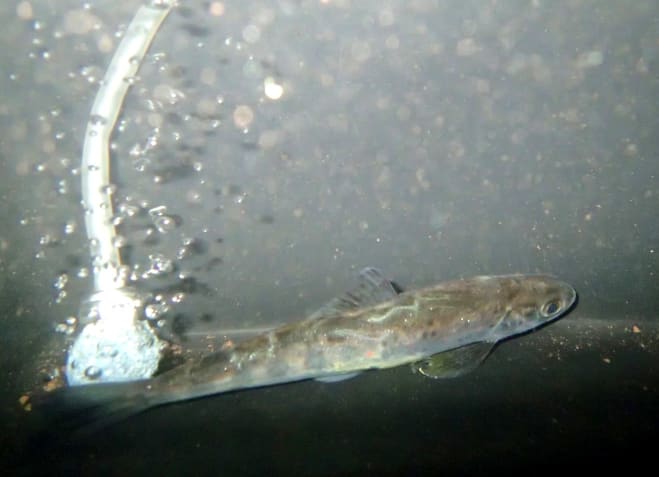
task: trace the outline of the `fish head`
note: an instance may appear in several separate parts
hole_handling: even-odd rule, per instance
[[[500,319],[492,331],[493,342],[498,340],[532,330],[557,319],[570,310],[576,302],[577,294],[574,288],[567,283],[548,275],[512,275],[507,277],[500,277],[500,286],[497,293],[500,298]]]

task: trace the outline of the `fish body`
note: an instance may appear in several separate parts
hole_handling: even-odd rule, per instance
[[[280,327],[240,343],[231,348],[165,373],[149,384],[148,392],[155,400],[170,401],[234,390],[309,379],[349,376],[364,370],[389,368],[419,361],[441,353],[477,343],[492,345],[507,337],[528,331],[556,318],[572,306],[577,294],[571,286],[552,277],[515,275],[479,277],[446,282],[428,288],[397,294],[389,281],[384,280],[371,268],[361,273],[367,276],[368,288],[391,288],[390,300],[363,307],[363,299],[337,301],[347,306],[339,307],[332,304],[316,316]]]
[[[97,414],[108,410],[118,415],[131,414],[156,405],[236,390],[310,379],[339,380],[369,369],[381,369],[410,364],[420,373],[434,378],[456,376],[475,368],[484,360],[498,341],[530,330],[556,319],[572,307],[577,294],[570,285],[550,276],[528,275],[484,276],[445,282],[423,289],[399,293],[393,283],[383,278],[375,268],[362,270],[360,286],[343,296],[335,299],[305,320],[289,323],[230,346],[216,353],[186,363],[149,380],[130,383],[80,386],[80,395],[91,397]]]

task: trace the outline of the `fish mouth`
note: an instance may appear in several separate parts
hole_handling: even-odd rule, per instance
[[[567,313],[573,309],[576,305],[578,301],[578,294],[574,287],[569,284],[565,282],[561,282],[560,285],[561,286],[564,303],[564,305],[561,309],[560,313],[557,314],[557,317]]]
[[[575,308],[578,301],[578,295],[574,287],[565,282],[559,282],[560,294],[560,308],[554,313],[548,316],[545,316],[541,324],[544,324],[552,322],[562,317]]]
[[[579,296],[576,290],[571,286],[565,283],[565,286],[569,288],[569,297],[566,301],[566,305],[564,310],[562,314],[568,313],[572,310],[577,306],[579,300]]]

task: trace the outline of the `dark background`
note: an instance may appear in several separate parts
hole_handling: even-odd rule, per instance
[[[411,288],[462,276],[524,272],[550,272],[571,283],[580,293],[579,307],[560,323],[502,345],[479,371],[463,379],[435,382],[400,369],[366,375],[334,386],[311,382],[220,396],[163,408],[132,419],[88,441],[53,451],[28,447],[19,396],[38,387],[62,363],[70,338],[53,329],[73,315],[91,288],[86,238],[80,205],[79,164],[84,128],[98,85],[117,43],[115,33],[127,25],[140,2],[97,2],[87,11],[76,1],[32,2],[31,19],[20,2],[2,2],[0,13],[5,28],[0,56],[0,224],[0,337],[2,445],[8,466],[30,458],[34,469],[101,474],[188,473],[207,476],[226,473],[391,474],[410,472],[478,473],[514,468],[558,468],[573,460],[589,466],[616,462],[630,469],[652,457],[642,447],[657,437],[657,326],[658,186],[659,8],[654,1],[470,2],[466,1],[225,2],[223,16],[211,17],[208,2],[186,2],[165,21],[127,98],[114,143],[112,168],[127,262],[139,278],[158,256],[171,260],[174,272],[136,281],[138,287],[169,300],[183,292],[181,303],[171,303],[164,328],[192,347],[202,334],[229,328],[272,325],[301,317],[352,286],[358,269],[375,265],[402,285]],[[176,224],[169,230],[158,232],[147,210],[164,205]],[[266,76],[284,85],[284,97],[273,102],[262,94]],[[254,118],[246,129],[235,125],[234,111],[249,106]],[[147,153],[135,154],[151,136],[157,139]]]

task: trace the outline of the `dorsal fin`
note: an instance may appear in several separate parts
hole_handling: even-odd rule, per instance
[[[311,320],[325,316],[332,316],[347,311],[359,308],[371,306],[388,301],[396,297],[398,293],[393,283],[385,278],[378,269],[372,267],[368,267],[361,270],[359,274],[359,282],[356,287],[340,296],[333,299],[327,303],[315,312],[310,315]]]

